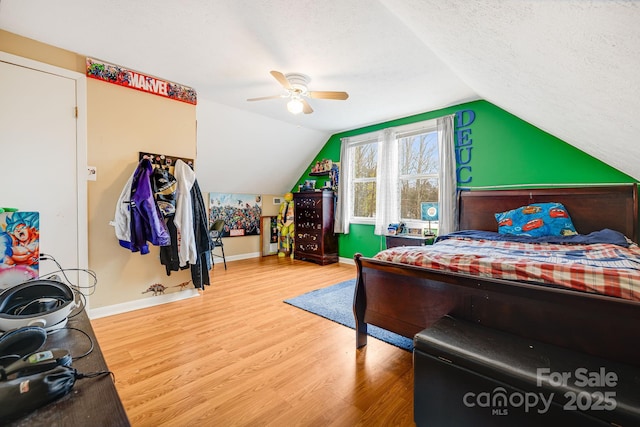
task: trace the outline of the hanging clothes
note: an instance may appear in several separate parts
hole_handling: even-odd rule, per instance
[[[191,265],[191,271],[192,281],[195,287],[203,289],[205,285],[210,285],[209,272],[212,268],[211,257],[211,251],[213,248],[213,243],[210,236],[208,228],[207,213],[203,198],[197,181],[195,179],[191,192],[193,207],[193,214],[194,234],[198,259],[196,264]]]
[[[160,263],[165,266],[167,276],[170,276],[172,271],[177,271],[187,269],[188,265],[181,267],[178,254],[178,232],[172,217],[171,219],[167,221],[167,228],[168,228],[171,240],[171,244],[167,246],[162,246],[160,249]]]
[[[114,220],[115,234],[121,246],[127,249],[131,249],[131,212],[130,208],[131,194],[131,189],[134,176],[133,172],[122,190],[117,202],[115,211]]]
[[[173,218],[175,211],[176,202],[177,180],[169,171],[169,170],[163,167],[155,167],[151,177],[151,182],[155,200],[164,219]]]
[[[150,160],[143,158],[121,192],[116,208],[114,223],[119,244],[133,252],[149,253],[148,242],[160,247],[160,259],[168,275],[173,271],[190,268],[193,283],[195,287],[201,289],[210,284],[209,273],[212,267],[211,252],[213,245],[208,230],[207,210],[194,172],[188,164],[181,160],[175,162],[174,176],[161,167],[154,168]]]
[[[154,198],[151,183],[151,176],[153,171],[153,167],[149,159],[142,159],[134,173],[131,185],[131,201],[130,205],[131,219],[130,229],[131,229],[131,243],[130,248],[132,252],[140,251],[142,255],[149,253],[148,243],[158,246],[165,246],[171,243],[169,232]]]
[[[191,190],[196,179],[194,171],[182,160],[178,159],[175,164],[174,172],[177,182],[176,213],[175,212],[174,222],[180,237],[178,248],[179,261],[181,267],[197,262],[197,256],[193,220],[193,205],[192,201]]]
[[[165,266],[166,273],[169,277],[172,271],[177,271],[188,268],[187,266],[180,267],[178,252],[178,233],[174,221],[177,198],[177,179],[165,167],[156,167],[153,172],[152,179],[152,185],[155,199],[164,218],[170,235],[171,243],[172,244],[160,247],[160,263]]]
[[[210,253],[213,246],[208,232],[207,211],[193,169],[180,159],[175,162],[174,173],[178,184],[176,202],[176,212],[174,220],[179,235],[178,252],[180,268],[190,264],[193,284],[197,288],[201,288],[205,285],[210,284],[208,272],[211,268]]]

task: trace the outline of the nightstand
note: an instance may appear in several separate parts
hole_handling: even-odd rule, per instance
[[[435,236],[417,236],[405,234],[401,234],[397,235],[386,235],[386,247],[389,248],[403,246],[423,246],[427,245],[432,244],[435,239]]]

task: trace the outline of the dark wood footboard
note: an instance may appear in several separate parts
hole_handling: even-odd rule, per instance
[[[418,267],[400,265],[363,257],[358,254],[355,258],[358,276],[354,299],[354,312],[356,323],[357,347],[365,346],[367,339],[367,324],[372,324],[410,338],[447,314],[523,337],[640,367],[640,303],[608,296],[540,285],[534,285],[495,279],[484,279],[462,274],[446,273]]]

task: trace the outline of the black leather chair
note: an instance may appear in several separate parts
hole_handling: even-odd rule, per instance
[[[210,229],[210,233],[211,239],[214,245],[211,252],[212,258],[212,264],[214,256],[222,258],[223,260],[225,270],[227,269],[226,260],[224,251],[224,247],[222,239],[222,235],[224,226],[224,220],[218,218],[212,225]],[[222,255],[215,254],[214,251],[217,247],[221,248]]]

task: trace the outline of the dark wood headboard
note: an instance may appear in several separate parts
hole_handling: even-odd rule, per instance
[[[459,230],[469,229],[497,231],[497,224],[494,214],[533,203],[554,202],[562,203],[566,208],[578,233],[585,234],[606,228],[618,231],[638,243],[638,205],[637,200],[638,192],[636,183],[627,185],[530,189],[506,190],[464,190],[459,192],[458,202],[459,210]]]

